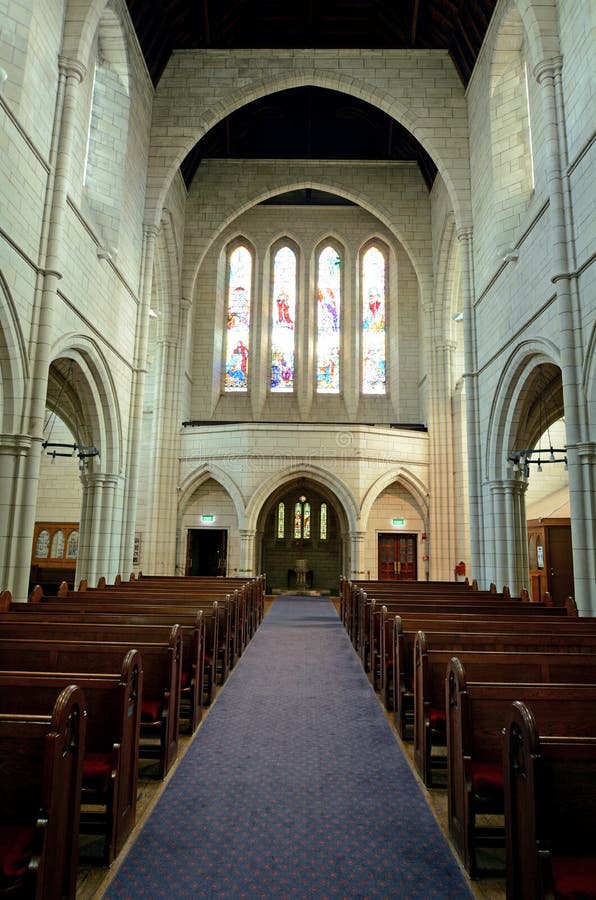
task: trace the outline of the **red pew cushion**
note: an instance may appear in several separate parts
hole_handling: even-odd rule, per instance
[[[557,900],[594,900],[596,896],[596,857],[554,856],[552,860],[553,881]]]
[[[503,774],[503,767],[501,763],[483,762],[472,762],[471,768],[472,778],[472,788],[475,794],[482,794],[488,791],[491,792],[503,791],[504,787]]]
[[[0,872],[2,879],[11,880],[18,878],[25,874],[33,852],[36,831],[35,827],[0,825]]]
[[[83,789],[103,792],[107,791],[111,775],[112,767],[112,758],[111,754],[95,752],[87,752],[84,757],[83,764]]]
[[[446,715],[444,709],[431,707],[429,711],[429,720],[431,728],[436,731],[444,732],[446,729]]]
[[[160,701],[144,700],[141,707],[141,723],[151,723],[159,721],[161,719],[162,711],[162,706]]]

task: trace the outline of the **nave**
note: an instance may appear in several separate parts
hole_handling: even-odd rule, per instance
[[[504,882],[497,878],[469,883],[441,830],[446,821],[444,792],[427,792],[413,771],[409,755],[379,703],[329,598],[281,597],[266,606],[266,618],[181,757],[161,789],[149,780],[140,782],[139,823],[127,847],[109,872],[83,866],[79,869],[78,899],[133,896],[218,896],[463,897],[504,897]]]

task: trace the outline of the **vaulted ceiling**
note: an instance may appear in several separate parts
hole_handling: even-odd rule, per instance
[[[156,85],[174,49],[310,48],[439,49],[449,52],[463,85],[467,85],[497,0],[293,0],[136,0],[126,1],[152,80]],[[417,141],[391,117],[370,104],[339,92],[311,87],[275,92],[234,112],[201,139],[180,168],[188,185],[203,158],[277,158],[415,160],[428,186],[432,185],[437,168]],[[316,197],[303,195],[301,202],[316,202]]]

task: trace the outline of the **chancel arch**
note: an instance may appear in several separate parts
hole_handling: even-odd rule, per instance
[[[260,539],[261,568],[267,574],[268,591],[281,592],[302,587],[335,594],[338,589],[338,574],[342,569],[347,523],[345,514],[337,497],[324,485],[308,477],[299,477],[275,489],[263,505],[258,519],[257,532]],[[302,586],[300,578],[301,568],[306,576]]]

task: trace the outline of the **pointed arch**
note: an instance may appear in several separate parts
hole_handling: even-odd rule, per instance
[[[8,434],[18,432],[23,412],[22,406],[27,383],[30,376],[30,371],[25,340],[20,325],[15,303],[8,285],[0,270],[0,432]]]
[[[245,502],[241,491],[236,483],[223,468],[213,463],[200,466],[186,477],[179,486],[178,509],[178,521],[182,517],[194,493],[202,484],[211,479],[218,483],[228,494],[232,500],[239,525],[245,520]]]
[[[361,529],[366,530],[369,517],[374,504],[383,491],[392,485],[397,484],[404,488],[411,496],[424,522],[429,522],[429,501],[428,488],[418,477],[403,466],[398,466],[387,471],[370,486],[363,499],[361,506]]]
[[[508,464],[507,457],[517,441],[522,430],[522,417],[528,418],[530,403],[528,392],[532,385],[532,373],[540,366],[560,367],[560,356],[558,348],[550,341],[538,339],[524,342],[513,351],[505,364],[496,389],[488,421],[485,457],[485,470],[489,481],[506,478]],[[533,432],[531,423],[526,423],[524,437],[530,442],[540,437],[535,428]],[[562,416],[562,395],[558,405]]]

